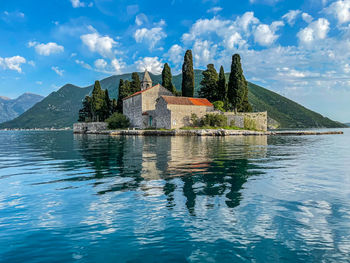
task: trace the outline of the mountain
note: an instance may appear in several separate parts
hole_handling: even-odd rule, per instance
[[[37,103],[43,99],[45,97],[38,95],[29,93],[25,93],[15,99],[11,99],[3,96],[0,96],[0,123],[3,122],[11,120],[15,118],[23,113]]]
[[[78,120],[78,112],[85,96],[90,94],[93,88],[93,85],[83,88],[78,87],[71,84],[67,84],[57,91],[52,93],[20,116],[13,120],[0,124],[0,128],[41,128],[52,127],[56,128],[69,127]],[[281,128],[301,128],[324,127],[345,127],[344,124],[331,120],[296,103],[278,94],[252,83],[248,83],[249,87],[249,100],[253,107],[254,111],[267,111],[272,124],[278,122]],[[103,89],[108,89],[111,98],[117,98],[119,81],[120,79],[131,80],[131,74],[126,74],[122,75],[115,75],[104,79],[100,82]],[[196,85],[195,89],[197,93],[200,87],[199,84],[202,78],[202,70],[195,70],[195,81]],[[173,82],[177,89],[181,89],[182,74],[173,77]],[[150,74],[154,84],[161,83],[161,75],[156,75]],[[144,75],[139,73],[141,78]]]

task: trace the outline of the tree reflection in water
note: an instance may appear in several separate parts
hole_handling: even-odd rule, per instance
[[[142,190],[146,196],[149,190],[148,181],[157,180],[163,182],[162,192],[166,197],[169,209],[176,206],[175,194],[179,191],[186,199],[185,203],[190,214],[195,215],[196,200],[201,196],[212,197],[224,197],[226,205],[231,208],[238,206],[241,199],[241,190],[244,184],[250,176],[259,175],[259,166],[252,161],[257,158],[265,158],[267,151],[267,140],[266,136],[254,137],[116,137],[85,135],[75,135],[74,139],[79,152],[94,171],[95,186],[99,186],[98,195],[113,191],[127,191]]]

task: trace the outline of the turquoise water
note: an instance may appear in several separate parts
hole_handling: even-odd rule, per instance
[[[69,131],[50,132],[28,131],[0,131],[0,262],[345,262],[350,260],[350,131],[346,130],[344,135],[285,137],[208,137],[130,137],[78,136]]]

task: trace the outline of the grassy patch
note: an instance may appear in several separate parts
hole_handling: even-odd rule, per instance
[[[209,126],[197,127],[191,127],[188,126],[180,128],[182,130],[198,130],[209,129],[216,130],[220,129],[229,130],[245,130],[245,129],[233,126],[216,127]]]

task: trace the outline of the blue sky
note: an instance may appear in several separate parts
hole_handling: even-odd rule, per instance
[[[186,49],[192,49],[195,67],[204,69],[208,63],[214,63],[217,69],[222,65],[229,72],[232,53],[241,53],[244,72],[248,80],[277,92],[329,117],[341,121],[349,121],[350,99],[350,0],[294,0],[167,0],[160,1],[150,0],[139,1],[133,0],[59,0],[41,1],[14,0],[0,2],[0,95],[13,98],[25,92],[47,95],[68,82],[83,87],[91,84],[96,79],[101,79],[111,75],[147,69],[154,73],[160,73],[164,62],[169,62],[174,74],[180,72],[183,56]]]

